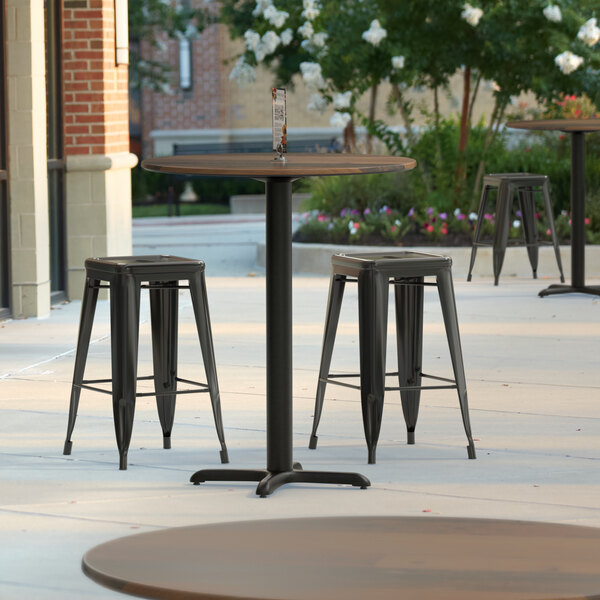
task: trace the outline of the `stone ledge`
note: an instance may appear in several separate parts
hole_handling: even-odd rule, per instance
[[[340,252],[373,252],[407,250],[441,254],[452,258],[454,278],[466,278],[471,254],[471,247],[423,247],[413,248],[403,247],[359,246],[294,243],[292,247],[292,264],[294,273],[330,274],[330,262],[332,254]],[[508,277],[531,277],[531,269],[525,247],[512,247],[507,249],[500,279]],[[541,247],[539,253],[538,278],[548,277],[559,281],[559,274],[552,247]],[[492,277],[492,249],[479,247],[472,277]],[[586,277],[600,277],[600,245],[587,245],[586,250]],[[571,246],[561,246],[561,256],[565,278],[569,281],[571,268]],[[265,243],[260,243],[257,247],[257,266],[265,267]]]
[[[131,169],[137,165],[138,159],[136,155],[128,152],[121,152],[123,153],[105,154],[73,155],[66,157],[66,171],[71,172],[80,171],[84,172],[99,171],[105,171],[121,169]]]

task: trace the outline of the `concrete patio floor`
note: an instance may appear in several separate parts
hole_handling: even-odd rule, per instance
[[[57,305],[48,319],[0,321],[0,599],[41,599],[124,598],[92,582],[80,570],[81,557],[90,547],[117,537],[174,526],[252,519],[331,515],[406,515],[427,519],[454,516],[533,520],[600,527],[600,298],[575,294],[539,299],[537,292],[555,279],[506,278],[497,288],[485,276],[470,283],[454,276],[477,460],[468,460],[456,393],[452,389],[423,392],[415,446],[407,446],[399,394],[387,393],[376,465],[367,465],[358,392],[335,386],[328,387],[316,451],[308,449],[328,284],[327,276],[294,277],[294,458],[310,469],[359,471],[371,479],[372,488],[297,484],[284,486],[264,500],[254,495],[255,484],[229,482],[191,485],[188,478],[198,468],[219,466],[219,447],[206,394],[179,397],[171,450],[164,450],[153,397],[138,399],[128,471],[119,471],[110,396],[83,391],[70,456],[62,456],[80,302]],[[253,247],[262,234],[260,221],[249,221],[198,234],[198,243],[189,242],[173,228],[163,234],[149,225],[134,228],[135,253],[168,252],[207,260],[208,290],[226,436],[232,469],[265,466],[265,406],[264,273],[254,268]],[[450,377],[451,369],[437,296],[431,287],[425,291],[424,371]],[[358,363],[357,291],[348,285],[333,360],[335,371],[353,371]],[[180,292],[180,376],[204,379],[188,291]],[[108,301],[99,301],[86,377],[110,376]],[[151,351],[147,296],[142,297],[139,374],[151,374]],[[396,358],[391,318],[388,351],[390,369]],[[233,240],[244,242],[235,250]]]

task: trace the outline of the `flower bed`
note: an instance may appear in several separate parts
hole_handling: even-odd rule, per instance
[[[440,211],[430,206],[423,210],[412,208],[405,214],[384,205],[379,211],[366,208],[362,211],[355,209],[344,208],[335,216],[316,210],[305,212],[298,216],[299,224],[293,238],[295,242],[367,245],[428,246],[467,246],[471,244],[475,229],[478,225],[476,213],[463,214],[458,208],[452,212]],[[570,239],[571,220],[569,215],[565,210],[554,219],[560,243],[567,243]],[[492,237],[495,214],[486,212],[481,223],[483,239]],[[541,240],[551,240],[550,232],[545,215],[537,212],[538,235]],[[516,211],[509,232],[509,238],[523,238],[521,212]],[[599,241],[592,231],[587,231],[589,243],[595,243]],[[590,226],[590,218],[585,218],[586,226]]]

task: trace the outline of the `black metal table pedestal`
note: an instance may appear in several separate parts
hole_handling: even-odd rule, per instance
[[[571,221],[572,225],[571,252],[571,285],[554,284],[539,292],[540,297],[557,294],[576,293],[584,293],[600,296],[600,286],[585,286],[585,136],[585,131],[571,131]]]
[[[276,177],[265,179],[266,187],[266,347],[267,381],[266,395],[267,409],[267,468],[254,470],[204,469],[193,474],[190,481],[195,484],[208,481],[259,481],[256,493],[262,497],[269,495],[280,486],[287,483],[347,484],[364,488],[370,486],[370,481],[363,475],[356,473],[313,471],[304,471],[299,463],[293,463],[292,430],[292,260],[291,217],[292,178]]]

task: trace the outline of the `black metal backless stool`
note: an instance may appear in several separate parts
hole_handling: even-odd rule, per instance
[[[368,449],[368,463],[376,463],[376,448],[380,431],[385,391],[399,390],[407,429],[407,442],[414,445],[421,390],[438,388],[457,389],[463,422],[468,441],[468,458],[476,458],[469,419],[467,393],[451,270],[451,258],[432,254],[400,251],[385,253],[336,254],[332,258],[332,272],[312,432],[309,448],[314,449],[317,445],[317,428],[320,420],[327,382],[360,390],[364,430]],[[454,375],[454,380],[422,373],[423,286],[436,286],[439,294]],[[345,285],[348,281],[358,283],[360,365],[360,374],[331,375],[329,371]],[[395,293],[398,373],[386,373],[386,349],[389,285],[394,285]],[[399,387],[386,387],[385,376],[398,376]],[[422,386],[422,377],[441,381],[442,385]],[[348,377],[360,377],[360,387],[339,380]],[[435,282],[425,282],[424,277],[435,276]]]
[[[71,438],[76,418],[81,388],[112,394],[115,429],[121,469],[127,469],[127,455],[131,437],[135,407],[136,396],[156,396],[158,412],[163,434],[163,448],[171,448],[171,434],[175,409],[175,395],[183,393],[209,392],[218,438],[221,444],[220,457],[222,463],[228,463],[228,453],[225,443],[221,413],[220,400],[205,283],[205,266],[202,261],[170,256],[153,255],[98,258],[90,258],[85,261],[86,279],[82,304],[64,455],[70,455],[72,446]],[[206,384],[177,377],[178,290],[183,288],[190,290],[207,380]],[[112,379],[87,380],[83,378],[99,289],[106,286],[110,292]],[[137,378],[140,289],[149,289],[154,375]],[[138,379],[154,380],[155,393],[136,393],[136,383]],[[177,390],[177,382],[185,382],[201,389]],[[100,383],[112,383],[112,392],[94,386]],[[186,280],[189,286],[179,286],[179,280]]]
[[[474,235],[467,281],[470,281],[478,246],[493,246],[493,261],[494,283],[497,286],[503,263],[508,240],[514,195],[517,190],[523,223],[524,241],[533,273],[533,279],[537,278],[538,250],[541,245],[553,245],[561,281],[565,282],[558,241],[556,233],[552,206],[549,193],[548,177],[544,175],[521,173],[486,174],[483,179],[482,193],[478,210],[477,224],[482,223],[485,215],[490,189],[494,187],[498,188],[493,242],[480,242],[481,227],[477,226]],[[541,188],[546,216],[551,234],[551,241],[542,241],[538,240],[534,188]]]

